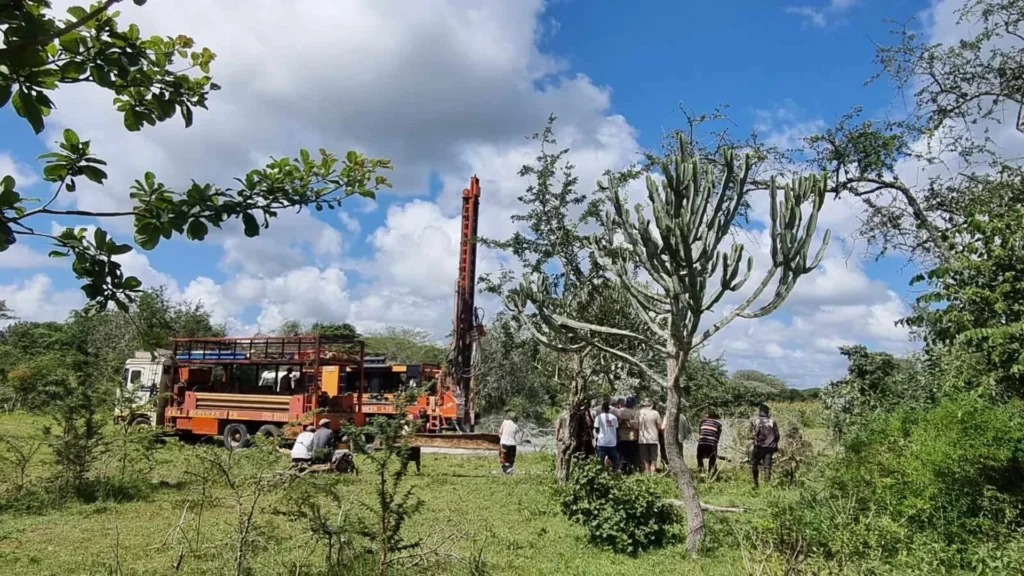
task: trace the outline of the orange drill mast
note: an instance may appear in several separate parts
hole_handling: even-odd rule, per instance
[[[453,383],[461,393],[463,404],[462,425],[472,431],[475,425],[474,391],[474,343],[483,333],[483,327],[475,303],[475,290],[477,247],[476,241],[479,218],[480,190],[479,180],[475,175],[471,178],[469,187],[463,190],[460,237],[459,267],[456,284],[452,348],[448,360],[448,368]]]

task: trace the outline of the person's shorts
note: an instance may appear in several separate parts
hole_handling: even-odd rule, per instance
[[[597,446],[597,454],[599,462],[603,463],[606,457],[611,461],[613,465],[617,467],[619,462],[619,454],[617,446]]]
[[[659,445],[655,443],[643,443],[639,445],[639,458],[642,464],[647,465],[658,463]]]

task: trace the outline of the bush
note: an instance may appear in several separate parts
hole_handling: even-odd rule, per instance
[[[842,570],[861,563],[900,566],[903,574],[926,566],[956,569],[974,568],[981,560],[976,553],[980,546],[1015,541],[1024,524],[1024,433],[1024,413],[1020,405],[995,405],[972,396],[948,397],[932,408],[902,410],[864,422],[843,443],[844,450],[826,467],[822,490],[804,492],[792,502],[775,506],[776,534],[784,551],[805,544],[809,554]],[[865,566],[859,566],[860,573],[871,573]]]
[[[624,477],[606,470],[596,459],[577,456],[572,468],[573,475],[561,498],[561,508],[568,519],[584,527],[592,544],[608,548],[616,552],[634,555],[663,546],[675,540],[677,535],[674,529],[679,519],[674,506],[665,502],[657,491],[652,478],[644,475]]]

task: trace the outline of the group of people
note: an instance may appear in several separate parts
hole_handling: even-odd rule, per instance
[[[329,462],[333,454],[335,444],[334,439],[334,432],[331,427],[331,420],[322,418],[315,429],[312,425],[307,425],[303,431],[296,438],[290,453],[293,464],[299,465],[325,462]]]
[[[662,466],[667,468],[668,460],[665,439],[668,422],[654,407],[651,401],[642,402],[638,411],[634,397],[615,400],[605,399],[595,412],[585,409],[571,417],[577,419],[576,431],[580,435],[575,439],[576,451],[588,455],[596,455],[605,466],[626,473],[637,471],[652,474],[658,471],[660,458]],[[769,407],[761,403],[758,414],[750,423],[752,450],[751,462],[754,485],[759,486],[762,471],[765,480],[770,482],[772,464],[781,437],[776,421],[771,417]],[[714,475],[717,469],[718,449],[723,427],[722,420],[714,410],[705,413],[698,426],[696,458],[699,471]],[[683,443],[691,431],[687,419],[680,414],[677,428],[679,442]],[[556,436],[560,437],[568,423],[570,416],[564,414],[556,425]]]

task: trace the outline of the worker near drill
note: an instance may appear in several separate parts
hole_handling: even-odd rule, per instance
[[[330,462],[335,445],[334,436],[334,432],[331,428],[331,421],[325,418],[318,421],[318,427],[314,433],[313,440],[313,460],[317,462]]]
[[[517,422],[518,418],[514,412],[509,412],[498,430],[500,444],[499,459],[503,473],[508,474],[514,473],[514,468],[516,456],[517,444],[522,435],[522,431]]]

